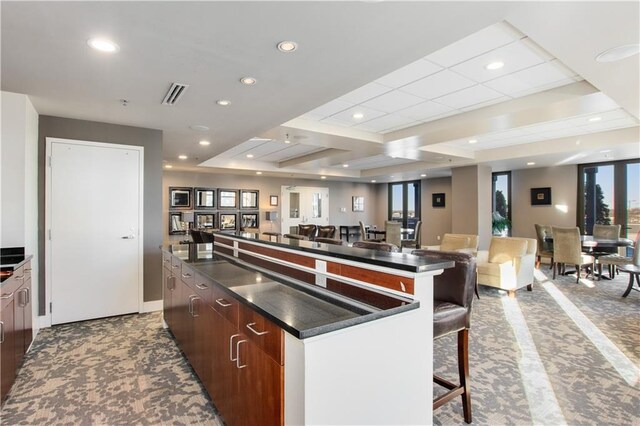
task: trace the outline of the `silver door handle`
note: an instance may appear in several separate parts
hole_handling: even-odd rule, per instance
[[[18,303],[19,307],[26,307],[27,305],[27,297],[28,299],[27,292],[28,291],[25,287],[25,289],[21,289],[18,293],[20,296],[20,294],[24,295],[23,297],[19,297],[19,299]]]
[[[197,300],[195,299],[200,299],[200,297],[196,295],[193,295],[189,296],[189,305],[190,309],[189,312],[193,318],[200,316],[197,314],[195,314],[195,311],[193,301]]]
[[[257,324],[254,322],[246,325],[246,327],[252,331],[255,334],[259,336],[261,336],[268,333],[268,331],[264,331],[260,332],[251,327]]]
[[[127,235],[129,236],[124,236],[120,238],[122,239],[135,239],[135,236],[133,235]]]
[[[240,357],[239,348],[241,343],[244,343],[248,341],[246,340],[239,340],[236,344],[236,367],[239,369],[245,368],[247,365],[240,365]]]
[[[222,302],[226,300],[222,298],[215,300],[217,304],[218,304],[223,307],[228,307],[233,305],[230,303],[224,303]]]
[[[230,361],[236,361],[237,358],[234,358],[233,355],[233,339],[240,336],[240,334],[235,334],[231,336],[230,337]]]

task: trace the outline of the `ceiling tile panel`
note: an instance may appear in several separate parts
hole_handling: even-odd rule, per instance
[[[371,120],[356,126],[355,127],[370,131],[381,132],[393,128],[400,126],[404,126],[408,127],[414,124],[419,124],[414,120],[394,115],[385,115],[385,116]]]
[[[390,91],[392,88],[378,83],[376,82],[372,82],[361,87],[340,97],[339,99],[346,102],[350,103],[354,105],[359,104],[373,98]]]
[[[445,105],[430,101],[427,101],[399,111],[398,110],[397,115],[420,121],[422,121],[428,118],[433,117],[452,110],[453,109]]]
[[[337,113],[353,106],[354,104],[340,99],[336,99],[317,108],[305,114],[325,117],[327,117]]]
[[[286,148],[279,150],[263,156],[259,158],[253,158],[259,161],[266,162],[279,162],[298,157],[298,156],[305,155],[322,150],[324,148],[320,148],[313,146],[297,144],[286,145]]]
[[[535,88],[559,81],[565,81],[572,76],[568,75],[563,72],[566,68],[561,69],[550,62],[540,64],[524,70],[520,71],[486,82],[485,85],[491,88],[507,95],[512,95],[530,89]]]
[[[505,23],[500,23],[483,29],[448,46],[433,53],[424,58],[444,67],[450,67],[465,61],[485,52],[504,46],[523,37],[520,33]]]
[[[404,92],[427,99],[432,99],[475,85],[474,81],[448,70],[444,70],[405,86],[400,89]]]
[[[421,59],[412,63],[377,80],[376,82],[389,87],[398,88],[407,84],[415,81],[442,70],[442,67],[424,59]]]
[[[424,101],[422,98],[399,91],[395,90],[394,91],[387,93],[363,103],[363,106],[389,113],[397,111],[420,103]]]
[[[350,125],[354,125],[365,122],[372,119],[379,117],[385,114],[384,112],[363,106],[355,106],[332,116],[330,118],[350,123]],[[357,119],[352,116],[357,113],[363,114],[363,119]]]
[[[493,99],[500,98],[504,95],[483,85],[476,85],[442,97],[435,99],[435,101],[455,109],[459,109],[473,105],[489,101]]]
[[[506,46],[496,49],[457,65],[450,69],[477,82],[483,82],[543,63],[545,59],[531,49],[521,41],[517,41]],[[495,62],[503,62],[504,66],[501,69],[489,70],[485,66]]]

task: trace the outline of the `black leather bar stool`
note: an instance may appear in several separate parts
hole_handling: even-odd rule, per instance
[[[415,250],[411,253],[420,256],[430,256],[445,260],[455,261],[455,267],[447,269],[441,274],[434,277],[434,305],[433,309],[434,323],[434,340],[447,335],[457,332],[458,354],[459,386],[434,374],[433,381],[439,385],[449,389],[449,392],[434,399],[433,404],[434,410],[458,396],[461,396],[465,423],[471,423],[472,419],[468,356],[468,341],[473,297],[476,280],[476,258],[469,254],[457,252],[446,252],[427,250]]]
[[[321,237],[316,237],[314,241],[320,243],[330,244],[337,245],[345,245],[345,244],[342,240],[338,239]]]
[[[357,241],[352,244],[352,247],[357,248],[362,248],[381,251],[388,252],[400,252],[400,248],[396,245],[389,243],[379,242],[368,240],[366,241]]]
[[[316,237],[317,227],[315,224],[299,224],[298,227],[298,235],[301,235],[306,237],[310,240],[312,240]]]

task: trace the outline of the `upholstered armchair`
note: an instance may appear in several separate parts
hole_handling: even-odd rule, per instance
[[[440,245],[428,246],[426,249],[453,252],[461,252],[469,254],[476,255],[477,253],[479,241],[478,239],[478,235],[466,234],[444,234]]]
[[[515,291],[525,286],[531,292],[534,279],[535,260],[537,245],[536,239],[507,237],[493,237],[488,251],[484,250],[478,252],[477,256],[478,278],[478,284],[499,288],[507,291],[510,297],[515,297]]]

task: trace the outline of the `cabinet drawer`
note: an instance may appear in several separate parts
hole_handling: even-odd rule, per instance
[[[171,269],[173,272],[173,274],[179,276],[180,274],[180,270],[182,263],[180,259],[175,256],[171,255]]]
[[[261,315],[244,305],[240,305],[239,314],[240,314],[239,331],[245,335],[274,360],[281,365],[283,365],[283,334],[282,329]]]
[[[182,263],[181,269],[181,273],[180,277],[183,282],[189,286],[193,288],[195,288],[195,271],[189,266],[184,263]]]
[[[236,327],[238,326],[239,308],[239,302],[235,299],[227,294],[221,289],[214,286],[212,290],[212,305],[215,311],[217,312]]]
[[[25,282],[31,279],[31,271],[32,273],[31,261],[28,261],[23,267],[24,280]]]
[[[171,270],[172,262],[172,257],[170,253],[166,252],[162,252],[162,258],[163,266],[169,270]]]
[[[207,278],[200,273],[196,272],[194,281],[193,288],[199,296],[203,299],[206,304],[211,305],[213,302],[213,288],[214,284]]]

